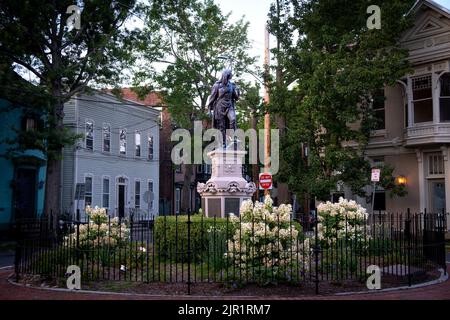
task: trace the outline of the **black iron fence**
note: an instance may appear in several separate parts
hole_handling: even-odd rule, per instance
[[[412,213],[408,212],[402,214],[380,213],[370,215],[366,223],[350,229],[351,223],[343,227],[322,225],[317,221],[313,221],[312,231],[304,232],[298,222],[265,221],[245,222],[238,218],[206,218],[200,215],[159,216],[132,215],[127,219],[89,216],[84,219],[60,219],[57,224],[50,222],[51,218],[16,221],[17,243],[15,270],[17,282],[25,275],[38,275],[65,280],[67,267],[71,265],[79,265],[83,281],[122,281],[172,283],[185,283],[189,295],[193,284],[206,283],[261,284],[291,284],[307,287],[317,293],[330,291],[330,286],[365,289],[368,276],[367,268],[372,265],[379,269],[383,277],[383,287],[387,283],[393,286],[408,285],[429,279],[430,274],[441,268],[446,272],[445,253],[445,240],[447,213]]]

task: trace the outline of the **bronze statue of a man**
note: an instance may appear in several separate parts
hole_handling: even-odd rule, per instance
[[[223,140],[223,146],[225,149],[226,141],[226,130],[229,129],[237,130],[236,121],[235,102],[239,99],[240,93],[238,87],[231,81],[232,73],[230,69],[225,69],[222,74],[221,78],[213,85],[211,95],[208,97],[207,106],[209,110],[213,110],[214,115],[213,122],[213,128],[219,129],[221,131]]]

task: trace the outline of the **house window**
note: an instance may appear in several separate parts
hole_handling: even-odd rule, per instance
[[[440,121],[443,122],[449,122],[450,120],[450,73],[446,73],[441,76],[440,81]]]
[[[444,165],[443,158],[442,154],[430,154],[428,157],[428,174],[431,175],[443,175],[444,173]]]
[[[140,157],[141,155],[141,134],[138,132],[136,132],[135,135],[135,155],[136,157]]]
[[[380,89],[375,91],[372,98],[372,108],[374,113],[374,117],[376,121],[375,130],[380,130],[385,129],[385,100],[384,89]]]
[[[140,208],[140,181],[135,181],[135,208]]]
[[[148,184],[148,191],[149,193],[153,193],[153,181],[149,181]],[[149,206],[150,209],[153,209],[153,201],[154,200],[150,201]]]
[[[154,144],[153,137],[154,136],[150,135],[148,137],[148,160],[153,160],[154,150]]]
[[[181,190],[180,188],[176,188],[175,191],[175,211],[176,213],[180,213],[181,194]]]
[[[103,124],[103,151],[106,152],[110,152],[110,147],[111,133],[111,129],[109,124]]]
[[[109,178],[103,178],[103,182],[102,199],[102,207],[107,208],[109,208],[109,202],[110,186],[110,182]]]
[[[86,120],[85,127],[85,148],[89,150],[93,150],[94,131],[94,124],[92,120]]]
[[[85,177],[85,206],[91,206],[92,204],[92,177]]]
[[[126,129],[120,129],[119,134],[119,153],[123,155],[127,154],[126,153],[126,144],[127,134]]]
[[[25,130],[28,131],[34,131],[37,127],[37,123],[36,119],[32,118],[26,118],[25,125]]]
[[[412,79],[412,89],[413,95],[412,99],[414,114],[414,123],[418,123],[427,122],[433,121],[433,111],[432,88],[432,79],[431,75],[426,75],[424,76],[416,77]]]

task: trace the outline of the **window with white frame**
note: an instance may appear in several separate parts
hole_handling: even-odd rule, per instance
[[[135,134],[135,155],[136,157],[140,157],[141,155],[141,136],[140,132],[136,131]]]
[[[149,194],[152,193],[153,193],[154,189],[153,185],[153,181],[148,181],[148,190]],[[150,209],[153,209],[153,201],[154,200],[150,201],[149,206]]]
[[[89,150],[93,150],[94,132],[94,122],[91,120],[86,120],[85,125],[85,148]]]
[[[119,153],[123,155],[127,154],[126,153],[127,141],[127,133],[126,129],[120,129],[119,132]]]
[[[180,188],[176,188],[175,191],[175,211],[176,213],[180,213],[181,196],[181,190]]]
[[[412,99],[414,119],[414,123],[430,122],[433,121],[433,109],[432,86],[432,78],[431,74],[427,74],[429,75],[425,75],[412,78]]]
[[[440,96],[439,100],[440,106],[440,121],[443,122],[450,122],[450,73],[444,73],[440,78]]]
[[[153,160],[154,152],[154,142],[153,137],[150,133],[148,136],[148,160]]]
[[[85,206],[91,206],[92,204],[93,185],[92,176],[86,176],[85,179]]]
[[[141,188],[140,182],[141,181],[137,180],[135,182],[135,208],[138,209],[140,208],[140,203],[141,193],[140,186]]]
[[[428,175],[431,176],[440,176],[444,175],[444,166],[443,155],[439,153],[428,154]]]
[[[375,130],[380,130],[385,129],[385,96],[384,89],[380,89],[375,91],[372,96],[372,108],[376,122],[375,126]]]
[[[103,152],[110,152],[111,140],[111,128],[109,124],[105,123],[103,125]]]
[[[102,183],[102,207],[107,208],[109,208],[110,187],[110,180],[108,177],[104,177]]]

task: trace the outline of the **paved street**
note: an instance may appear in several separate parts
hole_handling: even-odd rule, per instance
[[[105,294],[78,292],[56,291],[45,289],[20,286],[8,282],[8,278],[14,271],[10,268],[0,270],[0,300],[31,300],[47,300],[51,299],[68,300],[164,300],[213,300],[217,299],[224,300],[234,300],[238,299],[247,300],[260,300],[269,299],[266,297],[256,297],[248,296],[244,297],[222,296],[218,297],[210,296],[205,297],[195,296],[152,296],[140,294]],[[365,294],[341,295],[342,296],[330,295],[284,297],[278,296],[271,297],[271,299],[280,300],[294,299],[305,300],[377,300],[381,299],[386,300],[421,300],[425,299],[430,300],[450,300],[450,281],[448,280],[442,283],[421,288]],[[450,264],[446,264],[449,271],[450,269]]]

